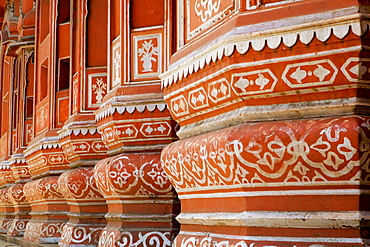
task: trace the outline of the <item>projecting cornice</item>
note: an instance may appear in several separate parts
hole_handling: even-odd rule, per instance
[[[224,36],[215,43],[200,49],[171,64],[168,70],[159,77],[162,79],[162,88],[165,88],[194,73],[208,65],[221,59],[226,56],[227,57],[231,56],[235,51],[241,54],[246,54],[251,48],[255,51],[261,51],[266,48],[273,49],[277,49],[281,44],[291,48],[299,42],[307,45],[316,39],[323,43],[333,36],[342,39],[351,32],[355,35],[360,37],[364,35],[369,28],[370,24],[367,14],[353,14],[351,15],[316,21],[279,28],[269,29],[261,31],[257,30],[249,32],[248,27],[239,27]]]

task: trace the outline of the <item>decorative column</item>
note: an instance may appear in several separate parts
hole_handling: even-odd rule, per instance
[[[105,202],[105,199],[98,190],[93,172],[93,168],[79,168],[66,172],[61,175],[58,182],[59,189],[66,200],[70,208],[68,213],[69,221],[64,225],[62,238],[59,242],[59,246],[81,246],[88,247],[97,245],[102,231],[106,225],[105,215],[107,211],[107,206]]]
[[[99,247],[122,246],[144,246],[148,245],[171,246],[173,239],[177,233],[177,224],[174,218],[178,213],[180,205],[178,204],[177,197],[161,166],[159,153],[146,153],[141,154],[124,154],[102,160],[94,167],[94,173],[98,188],[104,196],[108,205],[108,213],[106,216],[108,223],[101,235],[99,242]]]
[[[60,145],[58,133],[68,116],[69,112],[69,78],[68,74],[69,66],[64,63],[60,64],[59,58],[68,56],[69,32],[68,17],[70,12],[69,1],[60,1],[38,0],[34,6],[34,1],[24,1],[28,9],[35,7],[36,30],[35,47],[35,53],[32,60],[34,68],[31,73],[35,80],[29,85],[34,93],[30,102],[32,106],[32,120],[28,130],[32,134],[24,154],[31,176],[32,181],[26,183],[24,190],[32,209],[30,213],[32,217],[28,225],[24,235],[25,244],[34,245],[40,243],[56,243],[61,239],[63,225],[68,221],[68,215],[69,207],[58,189],[58,176],[69,169],[69,161]],[[23,32],[25,38],[28,32]],[[34,15],[31,10],[30,16]]]
[[[14,207],[14,219],[12,222],[10,227],[7,232],[8,236],[15,237],[22,237],[26,229],[26,226],[29,221],[31,217],[29,214],[31,208],[24,194],[24,184],[17,184],[12,186],[11,186],[8,191],[8,195],[9,199],[13,205]]]
[[[139,1],[108,0],[108,60],[107,92],[104,96],[98,110],[94,112],[98,130],[101,134],[103,142],[108,149],[107,154],[113,157],[101,160],[95,165],[94,173],[98,188],[106,200],[108,206],[107,225],[102,232],[99,242],[99,247],[118,246],[145,246],[150,245],[171,246],[174,238],[178,232],[178,225],[175,219],[180,207],[177,196],[164,173],[160,159],[160,153],[166,145],[177,139],[176,132],[177,125],[172,119],[161,92],[159,75],[164,69],[167,64],[169,45],[165,40],[164,21],[165,6],[162,0],[151,0],[142,5]]]
[[[5,12],[3,12],[4,22],[2,23],[1,40],[2,45],[1,70],[1,85],[2,103],[0,103],[0,110],[1,120],[0,127],[1,131],[0,150],[0,160],[3,168],[0,174],[0,186],[7,189],[2,189],[0,193],[1,201],[1,213],[2,223],[0,232],[8,234],[8,238],[15,237],[22,237],[30,217],[29,214],[30,208],[29,204],[24,195],[23,184],[30,180],[30,175],[26,161],[23,153],[30,139],[30,131],[32,124],[33,73],[33,61],[30,59],[33,54],[35,31],[35,16],[33,0],[23,0],[21,5],[19,1],[8,1],[1,3],[5,8]]]
[[[367,49],[363,48],[369,38],[368,4],[363,1],[331,1],[329,6],[326,1],[230,1],[206,1],[213,4],[202,4],[197,0],[177,1],[177,6],[171,5],[173,1],[167,1],[168,6],[173,6],[167,18],[168,32],[178,34],[172,39],[174,50],[168,70],[161,75],[164,96],[173,117],[181,127],[178,133],[180,140],[167,146],[162,153],[162,164],[181,201],[181,212],[177,219],[182,226],[173,246],[312,246],[366,246],[370,243],[369,226],[369,157],[370,145],[369,92],[370,66]],[[177,22],[172,23],[175,14]]]
[[[33,113],[32,115],[33,88],[34,82],[33,74],[34,65],[32,61],[34,50],[34,41],[30,41],[28,42],[18,42],[10,44],[7,50],[8,54],[16,57],[18,62],[17,69],[20,73],[16,75],[16,83],[14,83],[14,90],[17,93],[15,97],[16,99],[13,106],[13,111],[14,119],[17,119],[15,124],[13,125],[15,129],[12,140],[13,144],[13,153],[9,160],[10,167],[14,178],[17,183],[24,183],[30,180],[31,175],[25,157],[24,152],[27,146],[33,137],[32,128]]]
[[[100,160],[107,157],[107,147],[102,143],[101,134],[97,129],[97,125],[95,118],[94,111],[98,109],[108,91],[107,74],[107,60],[106,56],[107,42],[107,26],[106,22],[108,5],[107,0],[95,0],[85,1],[72,1],[70,7],[74,9],[74,16],[75,20],[70,24],[73,34],[70,41],[73,47],[70,53],[70,59],[72,72],[71,75],[72,79],[70,97],[72,99],[69,106],[70,112],[59,133],[60,142],[65,154],[69,161],[70,168],[94,166]],[[99,25],[99,39],[86,39],[93,36],[97,30],[97,25]],[[78,36],[82,40],[76,40]]]
[[[0,233],[2,234],[6,234],[10,228],[14,218],[14,207],[8,195],[8,192],[9,188],[3,188],[5,189],[0,189]]]
[[[69,24],[70,28],[65,30],[64,36],[68,37],[71,31],[71,35],[67,43],[72,45],[68,55],[68,71],[64,71],[71,77],[71,86],[68,117],[58,132],[60,144],[69,163],[70,171],[64,173],[60,176],[58,184],[70,208],[68,215],[69,220],[63,229],[63,234],[58,246],[97,246],[101,232],[106,225],[105,215],[107,211],[105,199],[98,190],[96,186],[92,169],[97,162],[107,157],[108,149],[102,141],[101,134],[97,129],[94,111],[98,109],[108,91],[107,72],[107,32],[108,4],[107,0],[70,1],[68,7],[73,10]],[[62,66],[64,57],[58,61]]]
[[[24,193],[31,206],[32,211],[29,213],[32,217],[28,223],[24,235],[24,240],[38,243],[55,243],[59,241],[64,224],[69,220],[67,215],[69,208],[63,196],[59,191],[58,184],[58,176],[50,176],[29,182],[24,185]]]

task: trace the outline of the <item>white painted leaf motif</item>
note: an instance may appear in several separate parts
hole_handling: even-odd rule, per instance
[[[214,96],[212,97],[217,98],[218,92],[218,91],[215,87],[211,92],[211,96]]]
[[[119,172],[111,172],[110,171],[109,176],[114,179],[114,183],[118,184],[121,187],[125,184],[127,183],[128,177],[129,179],[132,175],[130,173],[129,174],[125,168],[123,171]]]
[[[289,76],[293,79],[297,80],[297,82],[301,84],[303,79],[305,79],[307,76],[307,72],[305,70],[301,70],[301,68],[299,67]]]
[[[321,137],[315,143],[310,146],[310,148],[315,150],[317,151],[324,157],[326,156],[326,152],[329,151],[331,146],[329,142],[323,141],[323,136],[319,136]],[[324,145],[325,147],[325,148],[323,147]]]
[[[84,150],[88,147],[86,145],[82,144],[78,147],[81,149]]]
[[[176,104],[174,104],[174,109],[177,113],[179,110],[179,106],[176,102]]]
[[[261,90],[268,84],[270,80],[264,77],[262,73],[261,75],[259,72],[258,77],[255,81],[255,84],[259,86],[260,86],[260,90]]]
[[[134,112],[136,108],[135,106],[127,106],[126,110],[127,108],[127,110],[130,114]]]
[[[333,167],[334,169],[338,170],[340,164],[341,165],[344,161],[344,160],[339,158],[337,154],[331,151],[328,154],[328,156],[326,160],[324,160],[324,163],[329,166]]]
[[[145,130],[146,132],[150,134],[154,131],[152,127],[150,126],[148,126]]]
[[[251,183],[264,183],[264,180],[260,178],[260,177],[256,172],[254,176],[251,180]]]
[[[327,68],[326,70],[322,65],[317,65],[317,68],[314,70],[313,74],[317,77],[319,78],[320,82],[324,81],[325,77],[330,74],[330,72]]]
[[[261,159],[262,145],[256,142],[256,139],[253,137],[252,137],[248,145],[248,146],[244,149],[248,152],[253,154],[256,158]]]
[[[186,102],[182,99],[180,99],[180,101],[179,105],[182,110],[184,110],[186,106]]]
[[[356,65],[349,69],[350,72],[358,76],[359,79],[362,79],[363,75],[368,71],[368,68],[367,67],[362,65],[362,62],[360,62],[360,63]]]
[[[279,158],[282,158],[284,155],[286,148],[286,147],[280,138],[276,135],[274,139],[274,141],[271,141],[268,143],[268,147],[270,151],[272,151],[277,154]]]
[[[344,155],[347,161],[351,159],[356,154],[357,150],[353,147],[352,148],[351,141],[346,137],[344,137],[344,142],[342,144],[338,145],[338,152],[343,155]]]
[[[193,95],[191,99],[191,103],[194,105],[196,105],[197,102],[197,98]]]
[[[228,90],[227,85],[226,87],[223,83],[220,88],[221,92],[225,95],[227,92],[227,88]]]
[[[272,153],[267,152],[265,153],[264,153],[262,158],[256,162],[259,164],[265,165],[268,166],[272,171],[275,167],[275,162],[276,162],[279,160],[271,154]]]
[[[305,166],[300,162],[298,162],[296,166],[293,169],[293,170],[298,172],[298,173],[302,175],[306,175],[307,173],[310,169]]]
[[[161,124],[158,128],[157,130],[161,132],[163,135],[163,132],[167,129]]]
[[[131,136],[134,132],[131,128],[127,128],[125,132],[127,135]]]
[[[198,99],[203,105],[204,103],[205,97],[201,92],[198,97]]]
[[[250,85],[250,81],[247,79],[242,78],[244,77],[240,77],[238,81],[235,83],[235,87],[239,88],[240,89],[244,92],[246,92],[246,88]]]

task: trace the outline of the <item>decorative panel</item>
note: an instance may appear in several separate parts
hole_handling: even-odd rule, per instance
[[[111,84],[111,88],[113,88],[119,85],[120,85],[121,79],[121,41],[119,36],[118,38],[113,41],[112,46],[112,53],[111,58],[112,58],[110,67],[111,73],[111,79],[110,77]]]
[[[133,38],[134,51],[133,58],[134,75],[134,79],[145,79],[156,78],[162,71],[162,52],[163,48],[162,41],[162,33],[154,33],[146,35],[134,35]]]
[[[45,100],[45,101],[38,105],[38,109],[36,109],[36,135],[38,135],[46,131],[48,126],[49,118],[49,102]]]
[[[181,12],[185,12],[185,26],[186,40],[189,40],[193,38],[203,31],[216,24],[228,16],[236,11],[236,5],[237,1],[229,0],[186,0],[183,2],[183,6],[180,6],[180,15],[182,15]]]
[[[107,94],[108,88],[107,74],[105,73],[90,73],[92,74],[88,74],[88,102],[87,106],[90,108],[98,107],[102,103],[103,97]]]

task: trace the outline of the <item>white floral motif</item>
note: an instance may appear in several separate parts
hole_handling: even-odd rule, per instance
[[[102,78],[96,78],[96,84],[93,85],[92,88],[94,90],[94,94],[96,94],[95,100],[96,98],[97,102],[97,103],[101,103],[103,98],[104,94],[106,94],[107,85],[104,82]]]
[[[113,159],[108,159],[98,163],[95,168],[95,176],[98,188],[105,193],[112,193],[113,191],[116,193],[131,193],[136,194],[137,192],[141,195],[161,194],[172,195],[173,189],[159,161],[159,156],[140,157],[141,161],[140,160],[141,165],[137,164],[137,157],[134,158],[129,156],[122,155]]]
[[[181,141],[165,148],[162,153],[162,163],[166,172],[177,189],[223,185],[231,185],[257,183],[267,183],[273,179],[275,183],[300,182],[339,181],[343,180],[358,179],[365,182],[370,182],[370,175],[360,176],[362,171],[370,173],[370,163],[365,159],[370,153],[370,130],[360,126],[367,118],[355,117],[357,118],[342,118],[331,120],[318,120],[285,122],[276,125],[250,124],[236,128],[231,128],[227,131],[223,130],[213,135],[207,134]],[[350,136],[354,133],[359,133],[359,140],[352,144]],[[239,135],[233,135],[234,130]]]
[[[151,40],[147,41],[144,41],[141,48],[138,49],[138,53],[139,57],[143,57],[139,60],[142,61],[143,61],[143,68],[144,68],[143,72],[151,72],[153,71],[152,66],[152,61],[158,61],[152,56],[158,56],[158,54],[159,48],[154,46],[154,45]]]
[[[206,22],[209,18],[211,18],[213,13],[217,13],[219,11],[220,3],[222,1],[218,0],[214,1],[215,0],[196,0],[195,5],[195,11],[198,17],[199,16],[200,17],[202,22]]]

